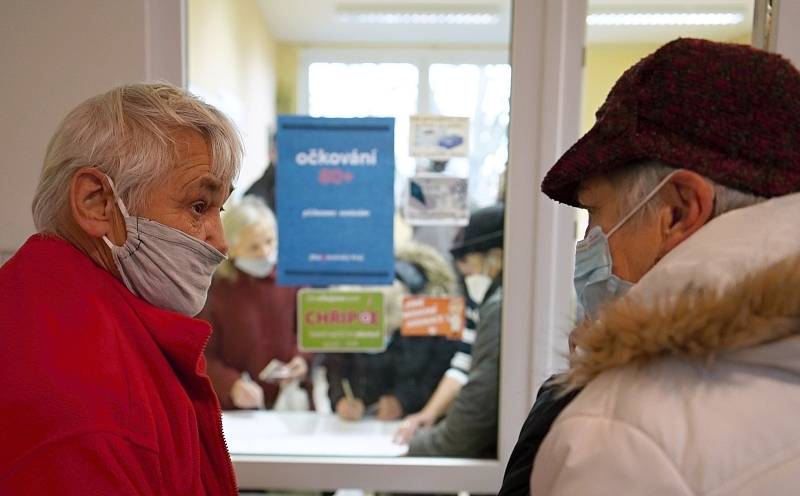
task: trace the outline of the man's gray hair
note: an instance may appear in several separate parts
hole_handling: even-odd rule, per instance
[[[74,173],[82,167],[95,167],[112,178],[119,193],[129,210],[134,213],[142,208],[148,191],[176,165],[178,152],[175,142],[175,134],[182,131],[197,132],[206,142],[211,152],[211,173],[225,184],[230,184],[238,174],[243,150],[239,135],[232,123],[223,113],[182,89],[166,83],[143,83],[118,87],[87,100],[71,111],[60,124],[48,145],[41,175],[32,206],[34,222],[40,232],[58,233],[64,212],[68,211],[69,183]]]
[[[620,198],[619,210],[622,215],[628,212],[659,184],[665,177],[677,169],[657,161],[648,161],[625,168],[611,174],[610,180],[621,191],[626,192],[625,196]],[[723,186],[705,177],[705,180],[712,186],[714,193],[714,205],[711,219],[729,211],[757,204],[767,199],[765,198]],[[654,213],[661,203],[657,194],[630,220],[638,222]]]

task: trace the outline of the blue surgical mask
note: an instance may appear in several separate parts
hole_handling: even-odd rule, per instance
[[[576,249],[574,284],[577,297],[577,318],[580,323],[585,317],[595,318],[598,308],[608,301],[624,294],[630,289],[632,283],[625,281],[612,273],[612,260],[608,242],[608,237],[599,226],[595,226],[589,232],[585,238],[578,242]]]
[[[659,190],[667,183],[674,173],[668,175],[641,201],[610,230],[606,235],[599,226],[593,227],[582,240],[577,243],[576,248],[574,283],[577,299],[577,321],[581,322],[585,318],[595,319],[599,308],[607,302],[625,294],[634,284],[624,280],[613,274],[613,265],[608,240],[612,235],[652,199]]]

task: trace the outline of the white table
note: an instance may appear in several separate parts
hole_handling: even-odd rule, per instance
[[[324,414],[312,412],[239,411],[223,412],[223,426],[229,450],[232,455],[269,455],[314,456],[395,457],[406,455],[408,446],[393,444],[392,437],[401,422],[387,422],[370,419],[353,422],[343,421],[333,414]]]

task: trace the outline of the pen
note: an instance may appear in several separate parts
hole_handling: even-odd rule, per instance
[[[342,381],[342,386],[346,397],[348,402],[350,403],[354,403],[355,402],[355,398],[349,381],[347,378],[343,378]]]

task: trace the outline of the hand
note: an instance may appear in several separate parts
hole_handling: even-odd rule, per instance
[[[346,397],[339,400],[336,405],[336,412],[338,416],[345,420],[355,421],[359,420],[363,417],[365,410],[365,406],[362,400],[359,399],[349,400]]]
[[[405,418],[400,427],[395,434],[393,439],[396,444],[406,444],[410,441],[414,434],[418,429],[432,426],[436,420],[435,416],[422,412],[410,415]]]
[[[300,356],[296,356],[286,364],[289,374],[282,382],[284,385],[294,381],[303,379],[306,375],[308,371],[308,365],[305,359]]]
[[[238,379],[231,388],[231,400],[236,407],[242,409],[254,409],[264,407],[264,394],[262,389],[256,382]]]
[[[392,395],[385,395],[380,397],[378,402],[377,417],[378,420],[383,420],[387,421],[400,419],[403,414],[403,408],[396,396]]]

